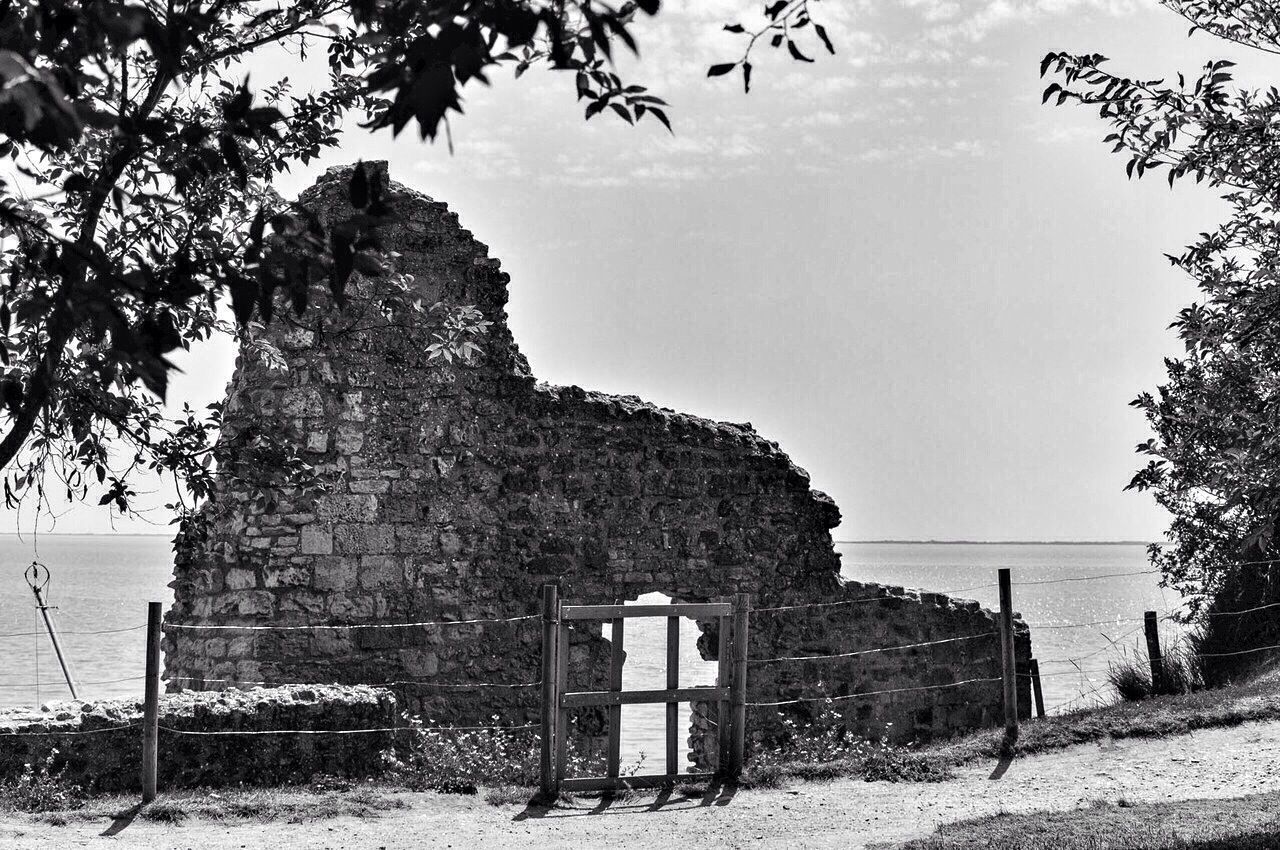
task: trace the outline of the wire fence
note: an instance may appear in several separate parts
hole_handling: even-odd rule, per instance
[[[1059,678],[1077,675],[1094,687],[1044,710],[1049,712],[1068,711],[1092,699],[1105,699],[1108,683],[1093,684],[1092,677],[1109,675],[1113,667],[1096,667],[1098,658],[1148,628],[1144,616],[1075,622],[1052,622],[1032,627],[1032,632],[1094,628],[1106,643],[1086,653],[1040,660],[1039,665],[1072,668],[1033,673],[1021,669],[1015,672],[1021,678]],[[368,623],[167,623],[160,626],[166,632],[270,632],[412,629],[444,629],[463,626],[531,623],[542,620],[542,614],[525,614],[507,617],[496,616],[420,621]],[[747,664],[760,665],[838,661],[889,653],[904,652],[999,638],[998,628],[990,631],[897,644],[802,654],[746,658]],[[772,708],[822,702],[834,703],[901,694],[941,691],[1003,682],[1001,677],[976,676],[951,682],[841,693],[798,694],[781,699],[746,702],[749,708]],[[518,725],[426,726],[383,727],[364,729],[228,730],[198,731],[159,726],[166,733],[184,735],[363,734],[417,730],[426,732],[521,731],[536,728],[536,723]],[[542,678],[526,681],[433,681],[425,679],[398,679],[368,684],[372,687],[405,688],[447,692],[526,691],[542,687]],[[750,610],[751,616],[777,615],[911,599],[900,595],[882,593],[858,598],[764,606]],[[314,681],[280,681],[177,674],[168,681],[180,686],[268,687],[322,684]],[[1157,574],[1157,570],[1134,571],[1011,582],[1012,587],[1037,587]],[[1219,653],[1186,653],[1199,658],[1224,658],[1280,650],[1280,644]],[[997,588],[995,582],[936,592],[921,592],[922,596],[954,597],[967,592]],[[88,636],[128,633],[147,629],[147,623],[121,628],[61,632]],[[1236,616],[1280,608],[1280,603],[1271,603],[1237,611],[1211,612],[1207,616]],[[80,732],[32,732],[39,735],[95,734],[132,728],[135,724]],[[79,683],[85,685],[107,685],[145,680],[143,675]],[[44,683],[37,682],[0,682],[0,690],[39,687]],[[0,639],[39,636],[43,631],[0,634]],[[1099,627],[1131,627],[1113,639]],[[1160,622],[1181,622],[1179,615],[1165,610]]]

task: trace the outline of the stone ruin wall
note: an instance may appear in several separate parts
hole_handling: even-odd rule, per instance
[[[178,554],[169,624],[387,623],[512,617],[539,613],[541,585],[556,582],[566,603],[614,603],[657,590],[683,602],[721,601],[746,591],[758,607],[882,597],[881,601],[756,614],[751,625],[750,657],[825,654],[995,631],[995,619],[975,603],[842,580],[829,531],[840,521],[838,509],[780,449],[745,425],[711,422],[619,396],[537,384],[506,325],[507,275],[444,205],[391,182],[390,205],[401,220],[383,227],[380,239],[428,302],[475,306],[493,323],[474,366],[428,361],[429,323],[385,320],[375,306],[385,283],[353,277],[347,310],[312,309],[300,321],[284,316],[266,332],[289,364],[281,373],[242,351],[228,392],[221,441],[231,456],[261,464],[250,452],[255,436],[266,433],[300,446],[327,483],[327,492],[256,510],[245,482],[230,479],[201,520],[208,536],[190,535]],[[516,623],[356,630],[166,631],[164,647],[169,688],[217,688],[261,682],[401,683],[394,687],[403,704],[440,724],[521,723],[537,720],[538,688],[455,690],[449,684],[535,682],[539,679],[540,623],[531,618]],[[995,637],[825,662],[750,665],[749,702],[885,690],[1000,676]],[[872,697],[842,703],[846,724],[861,734],[907,740],[986,725],[1001,716],[999,684],[976,684],[958,688]],[[604,688],[609,650],[598,623],[574,629],[570,688]],[[328,223],[350,215],[347,168],[331,170],[300,199]],[[748,723],[755,737],[779,734],[779,712],[804,721],[814,705],[753,710]],[[1030,657],[1030,633],[1018,622],[1019,665]],[[713,624],[703,623],[702,655],[715,658]],[[582,718],[586,734],[600,734],[598,714]],[[1020,706],[1028,706],[1028,685],[1021,679]]]

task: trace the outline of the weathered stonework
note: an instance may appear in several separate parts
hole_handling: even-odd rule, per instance
[[[385,689],[310,685],[217,693],[162,694],[159,705],[158,776],[160,788],[298,783],[320,776],[372,777],[383,773],[397,748],[411,742],[394,695]],[[52,756],[52,770],[66,782],[94,791],[137,790],[140,785],[142,701],[122,699],[93,702],[56,702],[38,711],[26,709],[0,711],[0,781],[16,779],[28,764],[41,765]],[[347,730],[351,729],[379,730],[350,735],[270,734],[281,730]],[[219,732],[256,733],[224,735],[207,734]],[[202,734],[179,735],[169,729]]]
[[[506,325],[507,277],[443,204],[391,183],[388,202],[401,221],[385,226],[380,238],[428,304],[475,305],[492,324],[474,366],[427,360],[432,324],[422,319],[386,319],[377,308],[385,283],[354,278],[349,307],[276,321],[267,333],[288,359],[288,372],[276,372],[242,352],[228,395],[221,439],[232,455],[247,452],[255,435],[271,432],[299,447],[325,478],[328,492],[256,510],[243,482],[229,480],[204,518],[208,537],[179,551],[169,624],[365,623],[500,618],[538,613],[540,585],[556,581],[567,602],[613,603],[658,590],[680,601],[719,601],[745,590],[759,607],[872,598],[881,600],[798,611],[763,612],[752,619],[752,657],[844,652],[994,631],[993,617],[973,603],[841,580],[829,530],[839,522],[838,509],[779,448],[746,425],[713,422],[645,404],[640,399],[536,384]],[[466,682],[535,682],[539,675],[539,622],[503,623],[438,628],[165,633],[166,665],[171,687],[226,687],[240,681],[394,682],[403,702],[437,722],[526,722],[537,717],[538,689],[453,690]],[[752,665],[749,698],[757,702],[948,683],[1000,676],[996,640],[990,637],[935,647],[817,662]],[[846,722],[861,733],[905,738],[969,728],[999,717],[999,686],[985,684],[849,700]],[[570,677],[575,686],[602,686],[607,647],[597,626],[575,631]],[[300,199],[328,223],[348,217],[348,168],[331,171]],[[778,729],[777,709],[753,710],[750,728],[766,738]],[[1019,623],[1019,656],[1030,657],[1029,634]],[[703,655],[714,657],[715,638],[704,623]],[[781,709],[804,718],[811,704]]]

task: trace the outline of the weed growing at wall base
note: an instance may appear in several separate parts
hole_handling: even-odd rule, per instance
[[[802,725],[793,718],[779,714],[786,736],[775,746],[758,749],[751,758],[744,784],[757,787],[776,787],[791,778],[808,781],[819,781],[851,776],[871,781],[908,782],[939,782],[951,778],[951,773],[940,760],[915,751],[912,745],[900,746],[891,744],[887,734],[878,741],[869,741],[851,733],[844,724],[844,715],[829,701],[824,703],[810,723]]]
[[[65,767],[55,770],[59,750],[53,749],[43,761],[25,764],[23,771],[18,777],[0,783],[0,811],[15,811],[27,813],[62,811],[81,808],[85,805],[86,795],[82,786],[65,782],[61,777]]]

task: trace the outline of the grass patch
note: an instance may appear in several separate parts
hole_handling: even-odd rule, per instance
[[[534,795],[528,787],[508,786],[500,786],[486,790],[484,800],[492,806],[517,805],[526,805]]]
[[[382,812],[408,808],[409,804],[402,789],[380,784],[366,783],[343,791],[315,791],[305,787],[202,790],[194,789],[164,793],[159,799],[135,811],[137,797],[115,794],[90,797],[74,808],[27,813],[29,818],[39,823],[56,826],[133,816],[140,820],[179,825],[190,820],[222,821],[297,822],[347,816],[356,817],[373,817]]]
[[[1126,702],[1023,722],[1013,753],[1020,755],[1030,755],[1108,739],[1155,737],[1192,732],[1198,729],[1235,726],[1245,722],[1280,720],[1280,676],[1269,676],[1250,683],[1169,696],[1155,696],[1136,702]],[[1002,753],[1003,729],[986,730],[925,748],[921,753],[939,759],[943,764],[958,765],[985,759],[999,758]]]
[[[1005,814],[944,825],[931,837],[898,845],[896,850],[1123,850],[1280,850],[1280,792],[1225,800],[1200,800],[1153,804],[1134,804],[1122,799],[1115,803],[1101,802],[1092,807],[1063,812],[1039,812],[1022,815]]]
[[[866,781],[909,782],[941,782],[952,778],[950,767],[941,759],[931,754],[883,745],[876,745],[867,752],[826,761],[793,760],[788,758],[785,751],[775,760],[754,763],[748,766],[740,783],[742,787],[752,789],[783,787],[790,780],[809,781],[831,781],[844,778],[860,778]]]
[[[779,711],[783,732],[781,739],[776,745],[756,750],[749,760],[741,785],[747,788],[778,788],[789,780],[828,781],[844,778],[859,778],[869,781],[912,782],[937,782],[951,778],[949,766],[936,756],[918,751],[913,745],[901,746],[890,744],[887,738],[876,741],[869,741],[851,733],[845,724],[844,716],[828,699],[811,719],[804,723]]]

